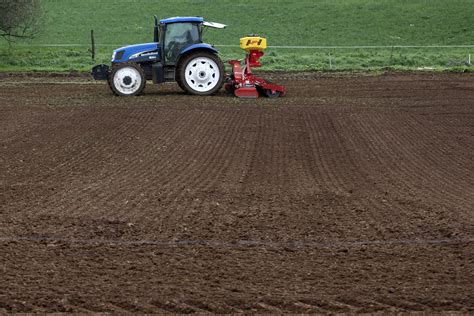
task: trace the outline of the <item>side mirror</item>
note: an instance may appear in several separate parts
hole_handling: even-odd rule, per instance
[[[154,15],[154,42],[159,42],[159,28],[158,19],[156,15]]]

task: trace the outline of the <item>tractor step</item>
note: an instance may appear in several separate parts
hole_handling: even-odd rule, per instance
[[[170,67],[171,66],[165,66],[164,69],[164,80],[167,81],[174,81],[175,79],[175,68],[174,66]]]

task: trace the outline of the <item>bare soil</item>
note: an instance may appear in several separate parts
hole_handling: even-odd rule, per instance
[[[175,84],[147,87],[141,97],[123,98],[113,96],[105,83],[74,76],[0,75],[0,312],[112,312],[175,313],[202,312],[320,313],[453,312],[474,313],[474,84],[473,74],[429,74],[337,75],[270,73],[265,76],[287,86],[288,96],[278,99],[239,100],[223,92],[213,97],[195,97],[183,94]]]

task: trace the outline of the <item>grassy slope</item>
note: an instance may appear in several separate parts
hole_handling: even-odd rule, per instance
[[[254,32],[267,35],[270,45],[316,45],[320,46],[385,45],[474,45],[474,30],[471,23],[474,10],[473,0],[300,0],[296,1],[270,0],[252,1],[208,0],[167,1],[139,0],[99,0],[43,0],[45,12],[45,27],[42,35],[27,45],[23,43],[10,48],[4,43],[0,44],[0,69],[88,69],[93,63],[88,55],[89,31],[95,29],[97,43],[112,45],[98,47],[98,62],[107,62],[112,49],[123,45],[150,41],[152,36],[152,15],[157,14],[160,18],[174,16],[204,16],[207,20],[220,22],[230,25],[226,30],[209,30],[205,36],[206,41],[214,44],[237,45],[240,36]],[[273,49],[269,48],[264,62],[268,69],[328,69],[331,65],[333,69],[361,69],[378,68],[386,66],[403,67],[433,66],[438,67],[461,64],[474,49],[445,49],[345,50],[309,50]],[[223,59],[241,57],[242,53],[236,48],[221,48]],[[35,47],[36,44],[84,44],[79,48],[55,48]]]

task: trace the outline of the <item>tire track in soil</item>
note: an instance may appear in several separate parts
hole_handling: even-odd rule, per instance
[[[245,162],[245,151],[248,147],[247,140],[242,140],[247,133],[246,130],[251,124],[252,118],[252,110],[242,114],[240,110],[234,111],[225,124],[221,123],[222,128],[216,131],[216,145],[208,156],[215,159],[208,159],[205,164],[206,168],[200,171],[198,177],[195,177],[195,180],[188,185],[197,189],[201,189],[207,192],[217,190],[223,190],[222,186],[216,185],[227,179],[231,181],[236,181],[238,179],[231,178],[235,175],[229,170],[233,169],[242,170],[242,166]],[[214,168],[213,163],[219,162],[219,168]]]
[[[55,115],[54,119],[59,119],[61,123],[69,121],[73,116],[73,112],[62,112],[58,114],[48,110],[36,110],[31,114],[36,117],[35,122],[29,129],[26,125],[21,128],[25,131],[17,136],[25,139],[20,142],[12,142],[11,140],[5,143],[11,142],[12,143],[9,147],[10,150],[15,152],[16,159],[11,159],[15,161],[25,157],[32,158],[28,156],[38,155],[37,149],[34,147],[42,146],[47,148],[45,149],[52,149],[45,146],[45,144],[40,143],[40,136],[44,134],[48,135],[50,137],[56,135],[52,132],[57,129],[50,125],[40,124],[49,121],[51,115]],[[20,146],[26,147],[32,151],[25,152],[25,150],[20,148]],[[30,174],[35,174],[39,171],[42,172],[44,170],[35,170]],[[69,142],[71,138],[64,139]],[[76,135],[72,135],[72,137],[76,137]],[[68,125],[64,125],[64,128],[65,128]]]
[[[474,123],[471,123],[471,126],[467,125],[460,128],[453,127],[449,119],[440,121],[437,125],[428,120],[426,116],[423,117],[411,115],[411,121],[418,125],[418,131],[421,131],[428,138],[428,142],[432,150],[436,149],[443,153],[443,155],[430,155],[429,158],[438,165],[438,172],[442,172],[446,176],[452,176],[452,173],[458,173],[458,181],[471,181],[465,185],[474,186],[474,178],[463,178],[462,176],[471,172],[474,167],[474,151],[470,150],[474,148],[474,135],[468,131],[474,127]],[[452,153],[456,153],[455,160],[448,164],[445,162],[452,159]],[[469,117],[474,122],[474,115],[466,113],[462,115]],[[466,136],[468,139],[460,141],[459,136]],[[443,132],[443,129],[449,130],[450,133]],[[464,121],[469,121],[468,117]],[[464,152],[463,149],[469,149]]]
[[[139,197],[143,183],[148,183],[149,188],[160,189],[153,181],[152,175],[166,168],[166,164],[156,168],[162,160],[173,161],[183,147],[178,146],[174,147],[175,143],[179,144],[181,139],[187,137],[188,131],[194,120],[192,112],[188,113],[182,111],[178,111],[169,119],[170,125],[158,126],[155,130],[155,125],[147,129],[147,135],[152,135],[142,139],[142,144],[137,151],[132,152],[130,160],[141,160],[140,164],[121,163],[113,172],[108,174],[103,180],[109,181],[107,185],[114,187],[116,193],[108,196],[103,200],[102,204],[104,208],[102,212],[102,218],[113,218],[123,221],[127,221],[134,216],[140,216],[140,207],[134,204]],[[153,136],[157,135],[161,140],[158,142],[154,141]],[[135,132],[129,131],[134,136]],[[166,116],[166,112],[160,114]],[[122,202],[119,205],[117,199]],[[135,212],[130,213],[133,208]],[[169,152],[167,148],[172,148]]]
[[[457,184],[464,179],[457,179],[453,181],[451,178],[456,170],[447,170],[451,164],[450,158],[444,160],[443,145],[441,144],[435,149],[430,145],[427,151],[423,143],[436,141],[425,130],[422,126],[411,124],[413,121],[410,119],[401,120],[403,125],[401,129],[403,133],[393,133],[387,137],[395,144],[399,146],[395,148],[404,148],[400,156],[409,158],[412,163],[411,168],[407,163],[407,168],[411,169],[411,174],[416,174],[418,179],[425,178],[428,174],[435,182],[443,182],[447,184],[446,188],[453,190],[453,193],[444,191],[444,193],[449,195],[455,202],[447,205],[447,207],[458,204],[456,202],[467,201],[462,196],[467,196],[466,191],[466,187],[470,187],[467,183]],[[431,193],[433,198],[439,197],[439,188],[433,188],[430,181],[425,184],[430,185],[425,187]],[[423,135],[427,141],[420,144],[418,140],[418,135]],[[438,201],[441,203],[446,203],[446,199]],[[461,188],[461,194],[458,193]]]
[[[373,118],[379,116],[372,116],[365,118],[356,116],[352,122],[353,130],[362,132],[361,140],[366,140],[364,147],[371,151],[368,156],[362,153],[363,157],[371,157],[370,161],[361,157],[360,161],[367,163],[360,165],[362,170],[378,169],[379,177],[372,180],[379,191],[389,192],[390,196],[384,197],[386,207],[380,210],[386,209],[389,205],[389,211],[384,217],[394,223],[410,223],[411,230],[416,231],[422,226],[427,227],[427,223],[420,222],[421,218],[416,216],[411,210],[407,211],[407,205],[394,200],[392,196],[413,196],[409,199],[417,203],[420,194],[419,187],[413,186],[423,174],[418,173],[416,167],[399,159],[401,155],[395,149],[399,147],[403,148],[404,142],[400,140],[394,140],[391,135],[395,134],[400,131],[396,128],[391,129],[387,128],[388,124],[382,119],[378,120]],[[429,195],[425,198],[429,201],[433,198],[438,197],[435,190],[432,197]],[[434,204],[428,204],[420,205],[421,207],[431,209]],[[412,218],[412,221],[406,221],[406,218]],[[392,114],[388,120],[393,120]],[[414,192],[418,193],[413,197]],[[366,122],[364,125],[360,122]]]
[[[85,186],[81,183],[75,187],[70,187],[57,192],[41,203],[40,211],[36,208],[32,208],[30,212],[35,213],[27,216],[32,220],[37,217],[54,216],[60,216],[66,212],[70,218],[81,216],[85,210],[88,214],[92,211],[98,212],[103,205],[109,207],[116,203],[106,204],[122,194],[120,192],[115,195],[105,195],[99,200],[94,198],[90,201],[90,197],[98,190],[104,189],[95,187]],[[100,147],[101,143],[105,144],[114,143],[115,139],[120,139],[130,131],[130,127],[136,125],[137,121],[132,120],[126,124],[122,123],[121,128],[106,132],[106,136],[102,137],[98,147],[82,149],[80,146],[81,152],[68,162],[68,164],[64,164],[57,174],[69,174],[71,167],[68,166],[78,163],[83,163],[86,161],[94,161],[94,155],[89,153],[99,150],[98,153],[103,153],[105,149]],[[97,181],[104,181],[104,179],[109,179],[109,184],[116,181],[112,179],[118,174],[122,174],[124,170],[128,170],[129,165],[123,165],[122,168],[116,168],[111,174],[110,172]],[[107,212],[98,218],[104,218],[108,222],[112,219],[122,217],[115,210],[114,213]],[[108,145],[110,150],[105,158],[111,160],[120,149],[116,147]],[[74,196],[74,199],[68,203],[64,203],[68,196]],[[96,207],[90,207],[91,202],[99,202]],[[103,122],[100,116],[95,122]],[[75,201],[86,201],[86,205],[77,202]],[[66,207],[71,204],[75,205],[75,208]],[[191,113],[187,116],[191,117]],[[63,178],[59,175],[58,177]]]
[[[39,127],[34,132],[31,128],[24,136],[27,142],[19,142],[13,146],[26,146],[29,151],[32,147],[34,151],[27,155],[25,151],[21,149],[15,149],[10,146],[9,149],[14,151],[20,157],[27,157],[32,163],[29,170],[25,171],[23,166],[23,172],[27,174],[24,179],[19,175],[15,176],[16,183],[19,179],[22,186],[30,186],[30,183],[39,182],[44,189],[41,198],[46,199],[56,195],[54,191],[49,188],[53,185],[46,181],[48,177],[55,175],[50,171],[55,170],[56,158],[49,159],[46,162],[42,161],[36,162],[35,154],[41,159],[40,153],[48,153],[53,150],[52,157],[56,157],[57,152],[61,153],[62,148],[59,142],[62,141],[68,144],[77,140],[77,134],[73,133],[67,134],[68,122],[74,121],[76,111],[73,110],[61,111],[59,113],[49,110],[34,115],[38,116],[38,120],[45,121],[49,121],[51,116],[54,115],[54,119],[60,122],[59,127],[64,127],[59,129],[54,124],[44,125],[35,124]],[[29,205],[25,204],[23,198],[13,201],[9,198],[9,208],[14,207],[20,209],[27,209]],[[18,166],[7,165],[6,173],[16,170]],[[38,142],[42,135],[47,135],[47,142],[43,143]],[[54,131],[61,130],[62,134],[59,139]],[[100,125],[94,125],[89,129],[93,131]],[[88,119],[86,117],[78,123],[80,124]],[[17,162],[18,158],[12,160]],[[38,113],[35,109],[34,113]]]
[[[449,188],[456,189],[460,188],[455,181],[448,180],[452,177],[452,173],[442,171],[446,161],[436,164],[429,164],[430,158],[435,155],[428,151],[424,151],[426,156],[422,154],[418,148],[419,144],[415,138],[419,137],[423,133],[418,126],[411,126],[406,118],[400,119],[401,127],[391,127],[390,121],[379,115],[371,117],[373,123],[377,130],[373,131],[380,137],[377,137],[380,144],[385,144],[385,152],[390,153],[391,157],[399,158],[394,165],[399,166],[403,172],[401,177],[399,173],[395,173],[394,177],[399,177],[403,182],[406,177],[405,185],[418,190],[421,188],[429,193],[430,198],[437,199],[439,203],[445,203],[450,201],[446,199],[438,200],[439,194],[439,187],[433,188],[430,184],[434,181],[424,182],[422,186],[413,187],[428,175],[438,182],[443,182],[449,184]],[[448,192],[449,196],[453,198],[455,202],[466,201],[462,196],[467,196],[466,191],[466,183],[461,187],[464,194],[457,194]],[[454,203],[447,204],[448,208]],[[406,130],[407,136],[403,135]],[[428,134],[424,137],[429,139]],[[414,137],[410,135],[417,135]]]
[[[128,217],[128,213],[136,199],[143,190],[141,187],[145,182],[148,186],[155,187],[155,183],[151,181],[150,175],[155,173],[156,167],[164,159],[171,160],[175,154],[179,151],[180,147],[173,148],[173,143],[178,142],[182,137],[186,137],[187,127],[193,122],[192,113],[185,113],[178,111],[175,115],[168,120],[173,122],[170,124],[171,128],[167,125],[155,129],[154,126],[147,128],[146,133],[152,135],[144,138],[141,142],[142,146],[130,153],[131,157],[128,159],[138,161],[131,166],[130,163],[123,163],[112,173],[107,177],[110,185],[115,186],[115,194],[110,196],[104,201],[104,205],[109,205],[113,206],[115,201],[119,199],[123,203],[120,207],[120,212],[111,214],[109,210],[105,210],[104,217],[110,216],[124,220]],[[159,137],[159,141],[155,141],[153,136]],[[128,200],[132,205],[126,205]],[[174,149],[168,151],[170,147]],[[133,216],[139,214],[129,214]],[[163,165],[162,169],[166,168]]]
[[[160,169],[166,171],[165,175],[161,177],[164,179],[171,179],[169,180],[176,184],[179,184],[182,177],[177,180],[175,176],[176,172],[181,173],[183,172],[180,169],[182,165],[179,162],[187,158],[183,149],[189,148],[189,140],[186,144],[185,140],[179,147],[175,147],[179,150],[174,150],[173,153],[177,155],[176,158],[172,155],[167,158],[168,161],[178,161],[172,168],[166,168],[169,166],[165,165]],[[164,211],[166,212],[161,212],[168,222],[171,219],[167,218],[177,212],[172,210],[174,209],[169,207],[169,203],[173,203],[173,201],[180,203],[178,198],[176,197],[176,193],[182,189],[177,190],[170,185],[170,188],[165,190],[160,193],[160,197],[162,198],[162,204],[168,205]],[[159,178],[161,176],[160,171],[154,171],[150,172],[146,170],[150,170],[157,169],[150,165],[150,168],[144,168],[142,169],[144,173],[150,173],[155,174],[155,177],[150,179],[156,182]],[[186,125],[191,126],[197,124],[201,125],[204,127],[208,126],[212,126],[211,121],[214,119],[211,117],[206,117],[207,122],[195,123],[190,123]],[[202,132],[194,130],[194,136]],[[190,144],[193,149],[196,144]],[[192,170],[191,167],[183,170]],[[155,164],[153,160],[149,160]],[[185,175],[184,179],[187,177]]]
[[[203,154],[204,148],[198,148],[196,154],[195,151],[197,142],[194,140],[199,138],[206,131],[206,127],[211,125],[215,118],[208,113],[200,111],[194,114],[194,118],[187,126],[183,126],[184,131],[183,136],[178,142],[174,142],[170,155],[165,156],[166,163],[158,168],[150,166],[151,174],[151,181],[156,184],[156,189],[159,190],[160,203],[165,207],[160,207],[160,222],[164,222],[169,226],[174,226],[180,222],[181,215],[190,205],[186,204],[189,200],[179,200],[179,194],[185,189],[185,185],[181,182],[193,175],[193,167],[195,164],[192,160],[199,159]],[[192,151],[192,154],[187,154],[188,150]]]
[[[229,125],[231,113],[223,113],[223,116],[215,117],[214,113],[205,113],[205,118],[194,125],[198,125],[199,129],[194,129],[193,138],[186,139],[183,147],[186,149],[184,153],[188,150],[194,154],[186,159],[182,159],[185,157],[179,157],[187,163],[184,166],[180,164],[176,165],[176,168],[168,170],[167,181],[163,186],[166,192],[175,199],[183,194],[183,189],[187,187],[199,190],[199,188],[192,185],[194,181],[198,181],[201,186],[204,179],[201,178],[205,172],[209,172],[209,166],[216,154],[216,150],[220,147],[225,130],[220,133],[216,133],[212,131],[214,128],[216,119]],[[211,178],[211,173],[208,177]]]
[[[366,147],[371,149],[371,154],[372,158],[377,160],[381,170],[378,172],[385,178],[387,170],[390,173],[394,165],[397,165],[398,160],[394,160],[391,158],[396,157],[390,150],[394,147],[387,144],[381,136],[384,133],[379,131],[379,130],[373,122],[373,118],[371,116],[371,121],[360,119],[356,119],[360,122],[365,122],[365,124],[360,124],[359,128],[363,131],[363,137],[367,140]],[[391,200],[389,213],[383,216],[397,224],[402,216],[409,216],[399,204],[394,204]],[[374,180],[375,185],[386,192],[390,192],[390,187],[381,186],[379,183],[381,181]],[[406,171],[405,169],[400,169],[405,171],[408,175],[411,171]],[[365,165],[364,168],[370,168],[369,165]],[[406,167],[402,163],[401,168]],[[387,153],[387,157],[383,156]],[[415,228],[412,224],[412,229]]]
[[[254,142],[254,134],[251,130],[255,124],[253,112],[258,110],[251,108],[247,112],[225,110],[232,114],[224,117],[218,111],[219,123],[215,124],[216,118],[212,119],[213,124],[208,124],[201,137],[195,134],[196,142],[195,146],[202,148],[202,154],[196,155],[194,163],[188,168],[191,172],[190,176],[186,176],[186,171],[178,171],[178,174],[184,175],[173,180],[173,186],[169,187],[170,192],[176,191],[172,195],[171,204],[166,206],[171,209],[180,208],[181,217],[175,216],[173,220],[167,219],[172,225],[196,225],[196,219],[206,221],[205,217],[215,218],[214,222],[221,222],[223,217],[235,222],[234,215],[230,215],[222,207],[229,207],[242,191],[238,188],[244,181],[240,180],[241,174],[245,173],[248,157],[249,146]],[[187,202],[187,195],[192,197],[201,192],[206,192],[210,198],[193,199],[193,201]],[[210,223],[209,233],[219,228]],[[200,213],[196,214],[196,209],[203,209]],[[198,173],[192,174],[194,169],[198,169]],[[201,142],[206,144],[209,146],[201,146]],[[191,203],[189,207],[182,203]],[[186,187],[190,190],[182,189]]]
[[[203,127],[203,133],[193,128],[193,133],[188,133],[188,135],[182,139],[180,144],[174,147],[169,155],[162,158],[168,162],[172,162],[174,164],[163,164],[160,168],[156,168],[157,163],[155,159],[146,160],[150,163],[139,170],[140,173],[133,175],[137,180],[146,178],[148,182],[159,182],[165,179],[173,182],[163,184],[163,187],[157,187],[160,191],[160,196],[164,204],[171,203],[175,200],[178,201],[177,193],[181,192],[181,186],[186,186],[186,182],[180,181],[190,177],[185,173],[193,171],[194,164],[183,169],[181,161],[188,161],[186,154],[186,148],[190,147],[194,149],[196,145],[189,143],[200,134],[205,134],[206,128],[213,125],[212,121],[216,119],[206,113],[201,113],[205,121],[193,122],[189,122],[184,126],[178,128],[185,136],[187,132],[186,127],[189,126],[199,125]],[[161,215],[166,217],[175,212],[168,206],[165,210],[167,214]],[[145,156],[153,156],[155,151],[152,147]],[[129,189],[131,197],[138,193],[133,188]],[[168,145],[175,141],[175,138],[167,139]],[[127,174],[124,179],[130,178]],[[200,157],[206,153],[197,155]],[[176,178],[176,174],[182,174]],[[209,145],[215,142],[208,142]],[[190,135],[194,135],[191,140]],[[176,184],[179,188],[174,187]],[[165,139],[169,137],[165,135]]]
[[[159,181],[160,187],[165,192],[164,196],[167,196],[167,189],[174,181],[176,176],[172,173],[183,170],[189,170],[190,157],[184,157],[187,148],[193,141],[194,137],[203,133],[205,126],[211,122],[212,117],[199,112],[194,114],[194,118],[189,121],[186,125],[181,127],[182,136],[178,139],[170,140],[169,145],[173,145],[172,150],[166,155],[161,158],[166,162],[157,168],[156,166],[154,169],[153,176]],[[178,177],[184,178],[185,176],[178,174]],[[184,162],[186,165],[182,166]],[[195,124],[198,127],[194,127]],[[176,182],[180,182],[177,179]],[[149,167],[153,168],[151,165]],[[191,137],[192,134],[193,140]]]
[[[213,159],[209,155],[218,144],[215,133],[208,134],[216,120],[215,112],[199,112],[200,119],[192,124],[193,128],[192,132],[187,137],[183,139],[179,150],[176,157],[170,159],[175,163],[164,170],[162,181],[160,187],[162,202],[166,207],[164,209],[165,222],[170,226],[181,226],[184,224],[183,220],[190,211],[198,207],[200,202],[188,197],[194,195],[198,188],[192,187],[193,178],[199,178],[200,174],[195,170],[203,168],[205,173],[207,168],[203,166],[203,162],[207,159]],[[222,121],[227,122],[229,113],[222,118]]]
[[[331,118],[326,112],[320,112],[314,115],[309,111],[305,111],[303,124],[308,132],[307,146],[301,145],[307,147],[310,151],[310,156],[316,159],[310,159],[308,165],[314,165],[309,169],[312,171],[317,170],[318,172],[312,176],[314,180],[323,193],[327,192],[329,199],[337,200],[339,207],[335,206],[333,201],[328,201],[329,205],[323,210],[324,226],[325,234],[336,238],[341,237],[341,226],[346,225],[338,220],[338,213],[345,209],[350,209],[347,205],[345,197],[348,191],[344,184],[341,184],[340,179],[334,174],[334,170],[330,167],[334,160],[341,162],[340,155],[338,155],[338,141],[334,136],[335,132],[332,123],[330,122]],[[328,132],[324,131],[329,128]]]
[[[343,117],[339,115],[339,120],[334,120],[334,125],[337,126],[337,134],[340,140],[344,145],[345,156],[350,157],[353,168],[351,173],[353,185],[352,191],[360,194],[360,198],[358,198],[354,204],[355,209],[355,213],[361,216],[360,223],[367,225],[367,230],[370,229],[376,233],[376,238],[381,239],[390,238],[390,232],[386,229],[391,225],[386,216],[387,211],[394,213],[399,220],[398,212],[394,204],[385,196],[385,192],[374,187],[374,183],[370,181],[367,172],[369,169],[361,167],[357,156],[354,156],[354,151],[349,150],[350,144],[353,140],[357,141],[354,137],[358,133],[352,129],[350,135],[345,135],[344,131],[348,128],[347,120],[352,114],[346,113]],[[365,190],[360,190],[361,186]]]
[[[304,164],[307,159],[306,152],[299,144],[298,141],[307,134],[306,128],[297,125],[301,122],[301,114],[299,110],[267,108],[262,108],[257,115],[256,127],[254,133],[253,148],[249,150],[249,159],[247,169],[243,176],[240,191],[252,194],[264,190],[266,195],[280,195],[282,191],[287,193],[291,196],[310,194],[314,193],[314,180],[309,174],[305,168]]]
[[[0,144],[5,148],[6,144],[12,143],[16,139],[25,138],[24,134],[25,135],[30,134],[32,130],[37,129],[40,124],[37,116],[35,112],[31,112],[30,110],[26,108],[22,111],[19,112],[18,110],[12,107],[0,107]]]
[[[120,123],[114,123],[110,130],[105,130],[105,135],[103,128],[98,128],[100,131],[100,142],[96,143],[97,147],[92,145],[92,140],[98,137],[97,133],[90,136],[90,142],[84,142],[84,138],[78,134],[76,143],[86,143],[86,146],[79,146],[78,152],[73,154],[72,158],[60,165],[55,175],[60,179],[66,178],[74,173],[75,166],[80,165],[90,165],[95,166],[94,162],[96,162],[97,166],[104,165],[104,161],[109,160],[119,147],[112,146],[107,153],[104,148],[100,148],[100,143],[108,144],[109,142],[113,143],[119,140],[122,142],[133,129],[142,130],[147,123],[137,118],[140,109],[134,108],[130,112],[124,115],[125,123],[120,112],[118,113]],[[91,194],[91,185],[84,186],[84,183],[73,183],[66,190],[60,191],[50,199],[51,204],[46,204],[44,209],[40,212],[35,213],[38,215],[45,215],[51,212],[51,209],[59,204],[65,206],[63,202],[67,196],[74,196],[77,202],[73,208],[69,209],[63,208],[62,212],[67,212],[70,216],[76,214],[82,210],[89,207],[87,201]],[[94,118],[93,121],[99,127],[100,122],[104,123],[101,116],[100,119]],[[92,175],[96,170],[86,170],[86,175]],[[105,154],[101,158],[102,161],[97,161],[98,153]],[[79,202],[86,201],[85,205]],[[116,173],[121,171],[116,169]]]
[[[312,159],[306,148],[300,146],[301,139],[308,134],[306,127],[301,125],[302,121],[302,114],[300,109],[278,108],[260,108],[256,118],[255,127],[252,131],[253,136],[253,148],[249,148],[247,168],[243,175],[240,191],[246,199],[246,203],[241,206],[242,210],[237,212],[237,216],[243,219],[238,221],[242,227],[239,238],[268,238],[277,240],[289,238],[301,238],[313,235],[313,230],[319,219],[313,215],[320,210],[313,206],[322,196],[307,168],[307,161]],[[286,236],[286,231],[294,230],[291,236]],[[306,223],[297,229],[298,223]],[[287,208],[281,205],[288,204]],[[244,232],[249,235],[243,236]]]
[[[178,173],[182,176],[175,177],[172,184],[170,184],[169,195],[173,197],[172,201],[167,207],[172,209],[183,208],[181,216],[175,218],[176,224],[187,225],[193,225],[199,218],[203,218],[206,213],[196,214],[196,210],[207,204],[218,206],[222,203],[228,204],[231,197],[228,196],[228,190],[221,183],[232,180],[232,172],[228,169],[235,168],[239,169],[243,161],[242,153],[239,149],[238,143],[245,131],[244,127],[248,122],[250,115],[248,114],[240,118],[240,112],[228,111],[230,114],[223,117],[221,113],[217,112],[218,124],[215,117],[212,121],[215,122],[207,126],[204,134],[200,137],[194,135],[198,140],[194,145],[201,148],[202,155],[193,156],[194,160],[189,166],[188,170],[176,170],[174,174]],[[192,202],[186,202],[190,198],[201,192],[206,192],[212,196],[206,200],[193,198]],[[224,216],[217,208],[213,213],[218,217]]]
[[[363,179],[365,183],[362,187],[366,189],[361,192],[361,197],[366,203],[358,203],[359,211],[368,211],[366,219],[377,231],[380,238],[387,238],[387,226],[389,229],[388,233],[393,233],[393,224],[398,223],[405,222],[405,214],[403,208],[395,201],[391,197],[389,188],[379,183],[378,178],[374,180],[371,175],[374,165],[380,165],[383,170],[391,170],[391,160],[387,158],[382,158],[380,154],[380,146],[374,146],[374,142],[379,137],[377,131],[372,129],[371,121],[367,122],[351,112],[340,126],[342,133],[342,137],[347,140],[347,144],[349,151],[354,155],[353,159],[361,173],[357,176]],[[385,177],[385,173],[379,171],[379,177]],[[410,223],[410,231],[417,228]],[[395,231],[397,234],[402,233],[399,231]],[[368,133],[364,130],[369,129]]]
[[[347,147],[347,140],[341,136],[340,132],[348,127],[337,122],[344,121],[348,113],[331,112],[322,114],[321,113],[310,115],[308,110],[305,120],[305,124],[310,132],[309,146],[312,150],[313,156],[317,157],[313,166],[309,167],[310,170],[320,170],[317,174],[313,175],[314,180],[319,181],[318,185],[332,195],[332,199],[337,200],[337,204],[332,203],[330,208],[325,211],[324,215],[328,217],[328,223],[336,223],[337,234],[335,237],[344,238],[346,234],[355,225],[366,226],[362,233],[372,235],[371,238],[382,239],[386,237],[384,230],[385,217],[379,212],[387,207],[376,199],[366,197],[367,193],[360,190],[361,187],[371,191],[372,183],[368,182],[364,169],[359,168],[352,153]],[[364,198],[360,199],[353,198],[360,195]],[[350,216],[344,215],[349,212]]]

